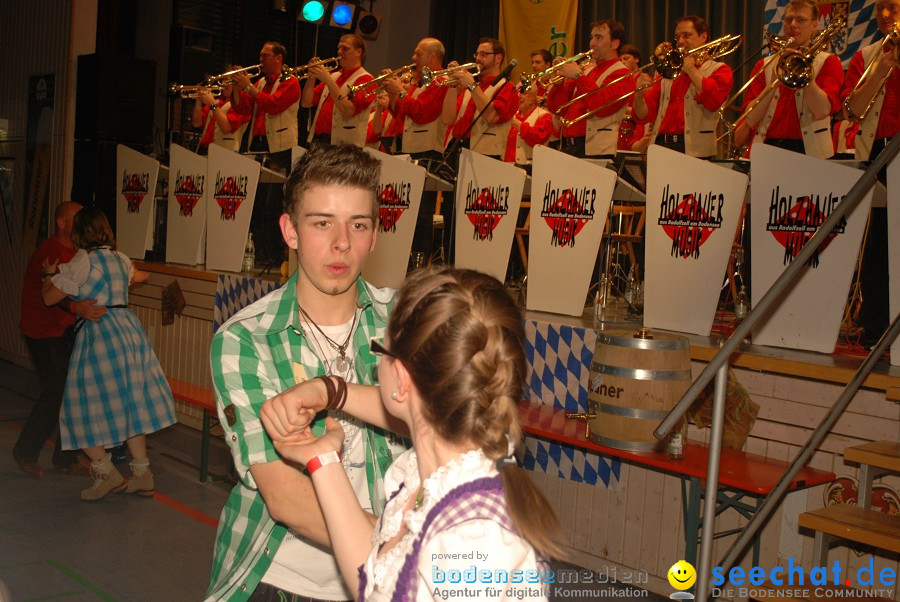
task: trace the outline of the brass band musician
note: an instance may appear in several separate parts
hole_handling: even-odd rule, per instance
[[[878,42],[856,52],[850,62],[841,95],[852,117],[858,118],[865,114],[855,139],[856,159],[873,159],[882,151],[889,140],[900,132],[900,67],[896,41]],[[875,344],[889,324],[888,251],[887,208],[873,206],[863,256],[860,279],[861,292],[863,300],[857,322],[863,329],[859,340],[867,348]],[[900,21],[900,0],[875,0],[875,17],[879,30],[887,37]],[[874,61],[874,65],[856,92],[852,93],[866,69]],[[883,170],[878,177],[884,182],[885,174]]]
[[[270,41],[264,44],[259,55],[261,76],[254,85],[245,73],[237,73],[233,78],[232,106],[239,114],[252,115],[252,126],[249,148],[249,152],[269,153],[269,164],[284,169],[289,168],[291,148],[298,143],[297,109],[300,96],[299,83],[295,77],[282,77],[286,48],[278,42]]]
[[[194,128],[203,128],[198,150],[202,155],[206,152],[210,144],[217,144],[235,152],[239,151],[242,138],[247,124],[250,120],[250,115],[238,113],[232,106],[232,95],[234,87],[233,81],[229,81],[222,86],[222,92],[217,99],[209,89],[202,89],[198,92],[192,111],[191,123]],[[228,70],[236,70],[238,66],[229,66]]]
[[[361,147],[365,145],[370,106],[375,98],[374,86],[367,87],[350,97],[349,88],[374,79],[363,67],[366,49],[365,40],[356,34],[344,34],[339,40],[337,51],[340,70],[333,74],[320,64],[309,68],[309,76],[304,84],[301,97],[302,107],[316,107],[307,142],[315,140],[332,144],[347,143]],[[315,56],[311,62],[319,60]]]
[[[733,83],[732,70],[726,65],[708,57],[704,60],[692,54],[685,55],[681,73],[673,80],[661,78],[648,88],[650,77],[644,73],[639,77],[633,103],[634,115],[640,123],[653,123],[650,142],[699,158],[708,158],[717,154],[716,136],[717,112],[727,98]],[[678,48],[684,51],[694,50],[709,41],[709,26],[703,18],[695,15],[688,15],[676,20],[674,37]]]
[[[781,83],[747,115],[746,120],[739,125],[735,133],[735,141],[743,146],[752,135],[754,140],[824,159],[831,157],[834,153],[829,117],[840,109],[839,94],[843,78],[842,66],[838,57],[823,51],[817,53],[813,59],[813,79],[804,88],[794,90]],[[794,51],[807,45],[817,28],[818,8],[814,0],[791,0],[784,13],[784,34],[792,39],[787,48]],[[775,62],[771,60],[762,77],[756,77],[764,63],[762,58],[755,66],[750,77],[754,78],[745,95],[745,107],[761,94],[775,76]]]
[[[622,99],[599,111],[591,117],[561,128],[561,151],[577,157],[613,157],[616,153],[619,127],[629,102],[628,93],[634,90],[636,81],[631,77],[623,77],[630,73],[628,69],[619,59],[619,49],[625,40],[625,30],[621,23],[607,19],[592,23],[590,45],[592,60],[584,71],[578,64],[571,62],[562,65],[557,73],[567,79],[560,85],[553,86],[547,96],[547,104],[550,111],[556,113],[562,105],[579,95],[595,90],[605,83],[618,80],[568,107],[562,117],[573,119],[621,97]]]
[[[460,70],[452,76],[457,85],[449,87],[444,100],[442,115],[445,124],[452,126],[451,134],[452,138],[462,138],[477,114],[485,108],[493,96],[493,102],[472,128],[465,142],[470,144],[471,150],[502,160],[513,161],[515,152],[508,147],[508,135],[518,104],[518,94],[513,85],[505,81],[495,82],[506,58],[504,46],[495,38],[481,38],[474,57],[480,68],[478,79],[468,70]]]

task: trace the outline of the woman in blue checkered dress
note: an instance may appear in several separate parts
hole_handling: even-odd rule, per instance
[[[47,305],[57,303],[67,296],[77,300],[94,299],[108,311],[96,321],[79,322],[69,368],[60,419],[61,442],[64,449],[82,449],[92,460],[93,486],[80,493],[83,500],[98,500],[113,491],[153,496],[154,490],[153,476],[149,469],[145,435],[175,423],[174,402],[166,378],[138,319],[127,307],[129,283],[146,281],[148,274],[135,270],[130,260],[115,250],[116,244],[106,217],[98,208],[83,208],[74,218],[71,236],[79,250],[71,262],[57,267],[55,263],[44,265],[43,296]],[[127,482],[112,463],[105,447],[117,444],[126,440],[131,456],[132,476]]]

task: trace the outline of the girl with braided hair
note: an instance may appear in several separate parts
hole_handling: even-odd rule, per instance
[[[332,402],[345,385],[331,378],[319,385],[304,384],[265,403],[261,419],[282,457],[305,465],[312,477],[338,563],[350,590],[359,590],[360,599],[423,601],[458,596],[488,600],[520,599],[529,586],[528,599],[546,598],[541,584],[548,557],[561,555],[554,539],[560,528],[551,507],[515,462],[514,450],[522,438],[515,405],[522,396],[526,373],[521,314],[498,280],[471,270],[433,268],[416,271],[407,278],[391,314],[384,341],[372,341],[372,350],[382,355],[378,370],[380,397],[387,414],[382,420],[372,409],[374,395],[350,384],[347,411],[391,427],[391,416],[407,427],[414,447],[396,459],[385,475],[385,490],[390,496],[380,519],[364,513],[357,502],[338,457],[344,436],[337,421],[327,417],[325,433],[316,438],[307,427],[316,409],[335,407],[315,399],[323,389]]]

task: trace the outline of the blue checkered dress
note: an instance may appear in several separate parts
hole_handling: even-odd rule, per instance
[[[70,263],[60,266],[60,272],[53,280],[55,285],[75,299],[96,299],[97,304],[110,307],[98,322],[84,321],[78,332],[70,362],[60,419],[62,449],[78,449],[86,447],[117,444],[137,435],[154,432],[174,423],[176,419],[173,398],[162,369],[137,317],[126,307],[128,300],[128,285],[133,268],[128,258],[107,248],[100,248],[87,253],[79,251]]]

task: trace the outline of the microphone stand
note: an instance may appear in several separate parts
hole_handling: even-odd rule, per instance
[[[454,170],[447,163],[450,156],[457,152],[463,140],[469,136],[474,125],[482,116],[489,107],[493,104],[494,100],[499,94],[510,82],[510,76],[506,76],[503,84],[495,90],[482,110],[476,115],[463,133],[462,137],[456,138],[452,138],[446,149],[439,163],[432,171],[435,175],[445,165],[450,167],[455,189],[455,181],[458,174],[458,169]],[[450,236],[447,252],[447,257],[452,256],[452,250],[455,234],[455,230],[456,210],[452,212],[449,228]]]

